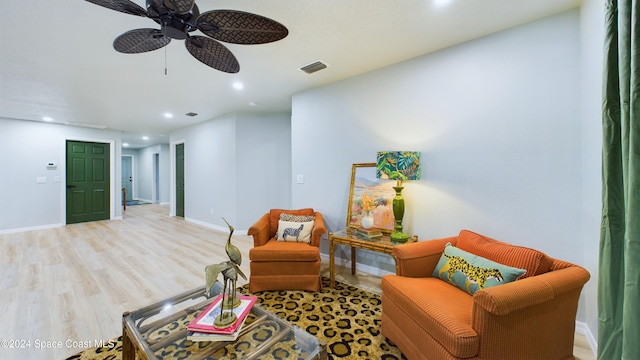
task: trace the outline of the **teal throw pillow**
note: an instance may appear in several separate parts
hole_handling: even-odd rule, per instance
[[[486,288],[499,285],[517,280],[521,276],[525,274],[526,270],[507,266],[470,253],[455,247],[448,243],[432,275],[452,284],[472,295],[477,291]]]

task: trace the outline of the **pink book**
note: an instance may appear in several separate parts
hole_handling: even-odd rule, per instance
[[[257,300],[256,296],[239,295],[238,298],[241,302],[240,305],[233,309],[238,319],[233,325],[226,328],[218,328],[213,325],[216,318],[221,313],[221,305],[222,295],[219,295],[206,309],[187,326],[187,330],[195,332],[221,334],[231,334],[242,324],[244,319],[249,313]]]

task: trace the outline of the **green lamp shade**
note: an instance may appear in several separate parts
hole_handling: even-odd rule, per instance
[[[397,180],[397,186],[393,187],[396,192],[392,205],[395,221],[394,230],[390,235],[392,241],[397,242],[406,242],[409,236],[403,232],[402,220],[404,215],[405,203],[401,195],[403,180],[416,180],[420,179],[420,152],[398,151],[377,152],[376,178],[385,179]]]

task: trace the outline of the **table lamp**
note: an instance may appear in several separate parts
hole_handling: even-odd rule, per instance
[[[402,222],[405,207],[404,200],[401,194],[403,188],[402,183],[403,180],[416,180],[420,179],[420,152],[404,151],[385,151],[377,153],[376,177],[380,179],[389,179],[398,181],[394,187],[396,194],[393,200],[393,210],[395,221],[394,230],[390,235],[392,241],[405,243],[408,239],[408,235],[403,232],[403,227]]]

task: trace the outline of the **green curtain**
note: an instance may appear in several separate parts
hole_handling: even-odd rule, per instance
[[[640,97],[640,0],[606,0],[603,92],[603,153],[602,176],[603,184],[602,197],[603,201],[600,246],[598,289],[598,359],[605,360],[630,359],[640,359]]]

